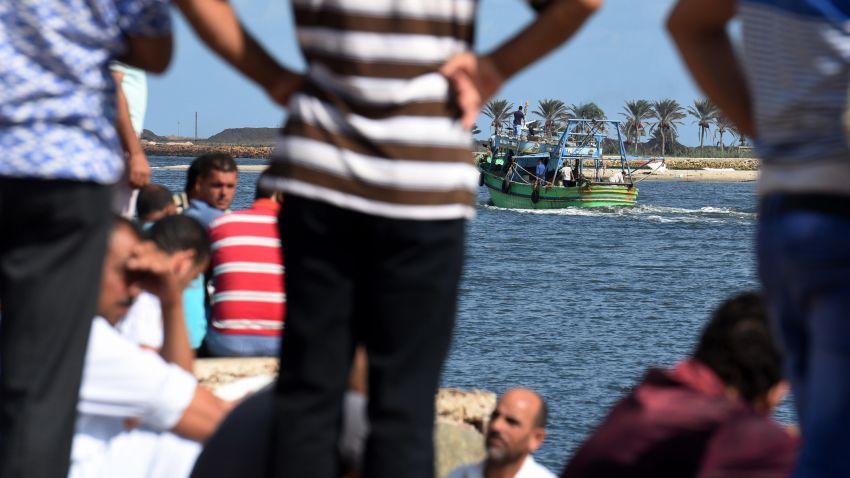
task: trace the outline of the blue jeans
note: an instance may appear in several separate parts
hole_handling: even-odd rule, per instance
[[[793,477],[850,477],[850,460],[847,456],[850,445],[850,215],[806,209],[789,209],[782,206],[783,196],[770,196],[763,201],[758,234],[758,250],[759,272],[764,287],[770,313],[785,350],[786,374],[791,383],[804,444]]]
[[[277,357],[280,349],[281,337],[275,336],[224,334],[219,333],[211,328],[206,335],[206,346],[211,355],[219,357],[256,357],[260,356]]]
[[[521,125],[514,124],[513,126],[514,130],[514,135],[519,137],[521,129]]]

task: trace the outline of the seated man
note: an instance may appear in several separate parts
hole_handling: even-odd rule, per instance
[[[157,184],[149,184],[139,189],[138,196],[136,200],[136,212],[137,222],[144,228],[164,217],[177,214],[177,206],[173,201],[171,192],[164,186]]]
[[[160,251],[170,254],[191,250],[194,254],[192,274],[194,278],[200,277],[208,266],[210,257],[209,237],[203,226],[193,219],[185,216],[172,215],[151,224],[145,234],[146,238],[152,241]],[[159,351],[163,342],[163,320],[160,301],[153,293],[141,291],[126,315],[116,326],[122,335],[144,348]]]
[[[187,190],[191,192],[188,207],[184,210],[183,214],[198,221],[206,228],[217,218],[229,210],[235,195],[238,182],[238,167],[232,156],[222,153],[210,153],[197,157],[190,166],[191,177],[187,172]],[[209,302],[206,286],[209,278],[204,276],[194,279],[184,294],[185,315],[192,349],[200,348],[208,330]],[[195,180],[190,185],[190,179]]]
[[[143,243],[135,226],[128,221],[116,217],[104,262],[98,310],[100,315],[92,323],[77,409],[78,413],[71,457],[70,478],[101,477],[143,478],[187,476],[200,450],[199,442],[208,439],[226,413],[227,405],[199,385],[191,373],[193,359],[182,315],[182,290],[192,277],[192,253],[183,251],[169,256],[150,243]],[[165,333],[161,354],[142,349],[119,334],[113,327],[127,311],[142,287],[158,297],[161,303]]]
[[[206,338],[207,350],[214,356],[278,356],[285,315],[284,269],[280,235],[277,218],[280,208],[282,195],[262,185],[264,173],[257,182],[255,200],[250,209],[221,216],[210,224],[210,237],[213,250],[212,263],[214,288],[212,320]]]
[[[450,472],[447,478],[554,478],[553,474],[543,466],[536,463],[531,454],[541,446],[545,437],[545,429],[548,413],[546,404],[542,397],[534,391],[523,388],[516,388],[505,392],[499,400],[488,424],[486,438],[487,457],[482,463],[463,465]]]
[[[798,439],[773,420],[769,414],[788,389],[781,377],[781,356],[770,331],[761,297],[751,293],[741,295],[725,302],[716,310],[701,337],[693,357],[668,370],[651,369],[634,391],[616,405],[608,416],[579,449],[562,472],[562,478],[615,476],[620,477],[664,477],[783,478],[789,476],[796,460]]]

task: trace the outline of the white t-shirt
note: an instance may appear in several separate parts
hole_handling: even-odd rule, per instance
[[[193,398],[197,385],[196,378],[176,365],[167,363],[156,353],[143,349],[123,336],[103,318],[98,317],[93,320],[85,361],[78,405],[78,415],[72,447],[69,477],[78,478],[104,477],[123,469],[115,476],[130,477],[143,477],[158,476],[153,472],[158,462],[183,463],[180,473],[174,468],[171,476],[188,475],[201,445],[165,432],[175,426]],[[130,418],[137,419],[141,424],[139,428],[129,429],[126,422]]]
[[[161,349],[163,341],[163,328],[161,304],[156,296],[143,290],[138,296],[125,317],[117,324],[117,328],[122,335],[137,344],[156,349]]]
[[[556,478],[554,474],[544,467],[536,462],[531,455],[528,455],[514,478]],[[446,478],[483,478],[484,474],[484,462],[462,465],[456,468],[449,473]]]

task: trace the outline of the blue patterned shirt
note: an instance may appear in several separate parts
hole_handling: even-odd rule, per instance
[[[0,0],[0,133],[0,176],[91,181],[108,184],[117,181],[123,170],[119,141],[114,127],[115,109],[115,88],[107,62],[124,54],[126,47],[125,36],[154,37],[170,34],[169,0]]]

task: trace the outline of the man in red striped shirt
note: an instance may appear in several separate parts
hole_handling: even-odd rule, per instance
[[[282,195],[262,186],[258,182],[255,202],[250,209],[221,216],[210,224],[213,276],[215,291],[213,298],[213,313],[206,341],[209,352],[216,356],[277,356],[284,324],[286,301],[283,279],[284,270],[283,257],[277,219]]]

